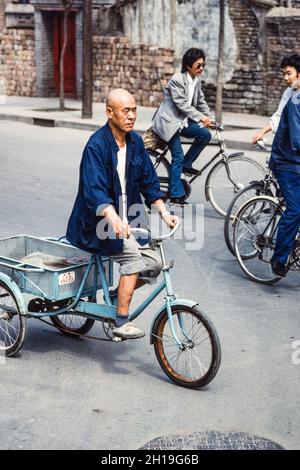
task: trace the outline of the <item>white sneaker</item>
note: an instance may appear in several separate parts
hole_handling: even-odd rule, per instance
[[[119,327],[114,327],[113,330],[113,334],[114,336],[123,338],[128,339],[133,339],[140,338],[145,336],[145,332],[139,328],[132,322],[128,322]]]

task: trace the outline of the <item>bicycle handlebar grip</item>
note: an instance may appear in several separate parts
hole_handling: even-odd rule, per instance
[[[157,238],[154,238],[154,240],[162,240],[167,239],[172,237],[179,227],[180,226],[180,222],[178,220],[178,222],[171,231],[167,235],[163,235]],[[147,230],[142,228],[132,228],[131,231],[132,234],[138,233],[143,234],[149,236],[150,234],[151,233]]]

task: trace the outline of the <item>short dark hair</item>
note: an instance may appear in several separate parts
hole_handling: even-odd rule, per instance
[[[282,69],[288,66],[290,67],[294,67],[296,69],[297,73],[300,73],[300,54],[294,53],[294,54],[287,56],[283,57],[282,61],[281,62],[281,67]]]
[[[181,72],[185,72],[187,71],[187,67],[192,67],[193,63],[198,60],[202,58],[204,61],[205,59],[205,54],[203,50],[199,48],[191,48],[187,50],[183,56],[182,61],[182,67]]]

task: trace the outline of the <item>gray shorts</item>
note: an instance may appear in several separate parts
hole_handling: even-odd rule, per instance
[[[151,284],[155,283],[157,276],[161,273],[162,265],[160,255],[158,249],[153,249],[149,247],[145,248],[140,245],[132,235],[129,239],[124,239],[124,245],[123,252],[117,255],[110,256],[111,260],[120,264],[119,271],[121,275],[127,275],[137,273],[139,273],[139,278],[145,282]]]

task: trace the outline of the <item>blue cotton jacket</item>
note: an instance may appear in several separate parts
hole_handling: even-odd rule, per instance
[[[275,135],[272,147],[270,163],[271,170],[285,170],[300,173],[300,91],[298,90],[293,92],[290,99],[284,108],[281,117],[278,129]]]
[[[103,217],[95,215],[109,205],[113,205],[119,215],[119,203],[121,195],[121,187],[117,169],[117,155],[119,148],[107,122],[105,125],[91,136],[83,152],[80,168],[79,188],[72,212],[68,223],[66,236],[71,244],[90,253],[109,256],[123,251],[123,240],[110,237],[105,239],[99,239],[96,232],[96,228],[99,221],[103,220]],[[127,143],[126,158],[126,182],[127,204],[128,211],[127,216],[129,223],[135,218],[130,212],[130,207],[135,204],[142,204],[141,194],[145,199],[146,206],[150,206],[153,202],[163,197],[157,175],[148,153],[144,147],[143,140],[135,131],[127,133],[126,139]],[[139,240],[141,245],[145,244],[148,240]]]

